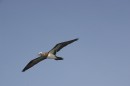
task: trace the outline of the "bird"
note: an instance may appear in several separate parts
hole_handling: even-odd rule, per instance
[[[57,52],[61,50],[61,49],[69,44],[70,44],[78,40],[78,38],[71,40],[63,42],[61,42],[57,44],[48,52],[40,52],[38,53],[38,57],[32,60],[26,65],[22,71],[23,72],[24,72],[38,63],[46,59],[50,59],[59,60],[63,60],[63,58],[56,55]]]

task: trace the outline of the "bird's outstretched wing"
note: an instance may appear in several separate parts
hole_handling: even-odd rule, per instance
[[[54,46],[54,48],[52,48],[49,52],[53,53],[55,56],[56,52],[60,51],[63,47],[64,47],[71,43],[73,43],[73,42],[78,40],[78,38],[64,42],[59,43]]]
[[[36,64],[45,59],[47,58],[44,57],[38,57],[34,59],[29,62],[22,71],[23,72],[34,66]]]

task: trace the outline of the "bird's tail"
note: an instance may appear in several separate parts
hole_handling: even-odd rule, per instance
[[[56,60],[63,60],[63,58],[61,57],[56,57],[55,61]]]

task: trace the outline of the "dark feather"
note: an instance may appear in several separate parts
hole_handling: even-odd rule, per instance
[[[41,61],[47,58],[42,57],[39,57],[37,58],[36,58],[30,61],[25,67],[22,71],[23,72],[27,70],[35,65]]]
[[[78,40],[78,38],[74,39],[69,41],[63,42],[56,44],[54,48],[52,48],[49,52],[53,53],[55,56],[56,52],[60,51],[63,47],[64,47],[71,43],[73,43],[73,42]]]

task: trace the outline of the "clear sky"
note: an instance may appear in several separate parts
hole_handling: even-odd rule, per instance
[[[0,86],[130,86],[130,0],[0,0],[0,62]],[[43,61],[31,68],[25,72],[21,72],[22,70],[29,61],[37,57],[37,53],[41,51],[45,52],[48,51],[56,45],[57,43],[73,39],[75,38],[79,38],[79,40],[68,46],[62,49],[62,50],[56,54],[64,58],[64,61],[47,60]]]

